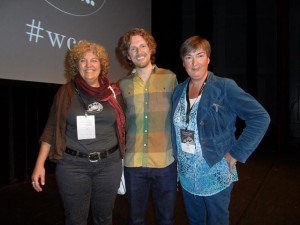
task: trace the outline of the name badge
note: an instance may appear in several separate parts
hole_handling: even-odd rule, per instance
[[[93,115],[87,115],[83,116],[77,116],[77,132],[78,140],[89,139],[94,139],[96,138],[95,123],[95,116]]]
[[[194,135],[194,131],[181,129],[180,132],[181,141],[181,145],[182,151],[192,154],[195,154],[196,147],[195,142]]]

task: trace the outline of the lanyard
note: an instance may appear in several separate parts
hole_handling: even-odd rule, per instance
[[[187,111],[186,112],[186,123],[187,125],[186,130],[189,124],[189,118],[191,111],[193,107],[196,102],[196,100],[191,107],[191,104],[190,106],[189,91],[189,87],[190,79],[187,85],[186,92]],[[203,91],[204,87],[206,84],[207,77],[206,79],[202,85],[199,91],[198,96],[199,97]]]
[[[79,91],[75,82],[73,82],[74,86],[74,87],[79,98],[81,104],[86,111],[88,110],[88,108],[82,97],[80,92]]]
[[[82,106],[85,110],[85,116],[87,116],[88,112],[88,107],[84,100],[80,91],[79,91],[75,82],[73,82],[74,86],[74,87],[79,98],[79,100]],[[91,99],[94,101],[97,101],[98,103],[97,98],[97,97],[99,94],[95,97]]]

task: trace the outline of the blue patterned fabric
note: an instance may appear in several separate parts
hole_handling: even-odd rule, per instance
[[[178,151],[177,160],[178,158],[178,169],[179,177],[182,188],[191,193],[196,195],[203,196],[210,196],[215,194],[223,190],[229,186],[233,182],[238,180],[237,172],[235,168],[231,174],[229,171],[229,167],[225,158],[224,158],[213,166],[211,168],[204,159],[202,155],[202,151],[199,139],[198,129],[196,124],[197,118],[197,113],[198,105],[201,104],[201,99],[195,102],[192,108],[190,115],[190,121],[187,128],[186,121],[186,91],[184,90],[175,111],[173,119],[174,124],[175,128],[176,139],[176,143]],[[186,128],[195,132],[194,136],[196,145],[196,150],[195,154],[192,154],[184,152],[181,147],[180,129],[184,129]]]

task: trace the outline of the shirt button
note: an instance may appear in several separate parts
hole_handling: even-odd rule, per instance
[[[144,144],[144,147],[148,146],[146,145],[148,144]]]
[[[143,132],[147,133],[147,130],[146,130]]]
[[[204,124],[204,121],[201,121],[200,124],[200,126],[204,126],[205,122]]]

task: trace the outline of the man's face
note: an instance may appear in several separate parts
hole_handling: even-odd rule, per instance
[[[151,51],[148,46],[147,42],[145,40],[142,36],[136,35],[138,36],[132,36],[130,42],[131,42],[129,47],[128,54],[128,59],[132,61],[136,68],[144,68],[151,64]]]

